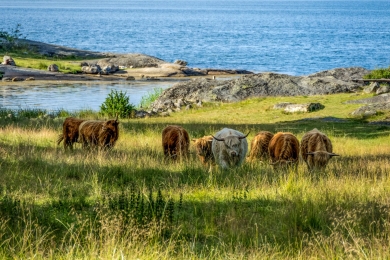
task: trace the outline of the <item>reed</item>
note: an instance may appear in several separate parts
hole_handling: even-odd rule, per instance
[[[372,124],[349,116],[355,107],[342,102],[357,97],[344,94],[324,97],[296,97],[293,102],[312,102],[319,99],[326,106],[323,110],[307,114],[289,115],[270,109],[273,103],[289,99],[282,98],[253,99],[233,104],[206,104],[205,107],[173,114],[169,117],[142,119],[122,119],[120,125],[120,137],[114,149],[108,152],[85,152],[77,144],[73,152],[66,151],[55,143],[65,118],[32,116],[22,116],[16,111],[8,118],[9,111],[3,112],[0,122],[0,257],[16,259],[218,259],[385,259],[390,257],[389,225],[390,161],[389,128]],[[205,169],[196,157],[192,146],[189,161],[173,163],[165,162],[161,145],[161,131],[168,124],[181,124],[195,138],[214,133],[227,125],[245,133],[250,131],[249,140],[259,131],[291,131],[300,139],[306,131],[316,127],[327,134],[334,144],[334,151],[342,156],[332,158],[325,172],[310,173],[301,161],[296,172],[276,172],[266,163],[245,163],[242,167],[225,171]],[[333,116],[343,120],[329,121],[320,118]],[[100,117],[92,112],[85,118]]]

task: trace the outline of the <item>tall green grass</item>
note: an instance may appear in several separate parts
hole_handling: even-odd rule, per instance
[[[345,100],[358,97],[345,94],[330,96],[253,99],[233,104],[208,104],[204,107],[173,114],[169,117],[120,120],[120,137],[114,149],[108,152],[85,152],[77,143],[73,153],[55,144],[62,127],[63,117],[21,117],[16,111],[14,118],[0,117],[0,258],[24,259],[28,258],[41,259],[291,259],[385,259],[390,257],[389,229],[390,157],[390,128],[376,125],[348,116],[357,106],[345,104]],[[210,171],[202,166],[191,146],[191,157],[186,161],[172,163],[164,159],[161,144],[161,131],[168,124],[179,124],[186,128],[192,138],[214,133],[224,127],[231,127],[244,132],[250,131],[249,142],[259,130],[292,132],[300,139],[305,132],[315,127],[327,134],[333,142],[334,151],[342,156],[333,158],[324,172],[309,173],[304,163],[300,163],[297,171],[276,171],[267,163],[246,163],[240,168],[223,171],[215,167]],[[293,102],[308,102],[319,101],[325,106],[324,110],[307,114],[287,115],[271,108],[272,104],[286,100]],[[83,114],[83,118],[98,118],[98,114]]]

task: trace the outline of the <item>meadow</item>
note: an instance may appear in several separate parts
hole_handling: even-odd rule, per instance
[[[80,145],[76,143],[74,151],[65,151],[62,145],[57,146],[56,141],[67,113],[63,111],[54,116],[32,111],[0,111],[0,259],[11,259],[385,259],[390,258],[390,175],[390,129],[387,125],[369,124],[370,121],[386,119],[390,114],[383,112],[369,118],[354,118],[349,115],[360,105],[344,104],[346,100],[369,97],[369,94],[338,94],[329,96],[255,98],[231,104],[223,103],[206,104],[202,107],[174,113],[167,117],[156,117],[141,119],[120,119],[120,137],[113,150],[105,152],[82,150]],[[211,171],[200,164],[191,145],[191,158],[175,163],[164,160],[161,144],[161,131],[168,124],[177,124],[186,128],[192,139],[215,133],[226,126],[248,134],[248,144],[257,132],[264,130],[273,132],[286,131],[294,133],[300,140],[304,133],[314,128],[321,130],[332,140],[334,152],[342,156],[332,158],[325,172],[308,172],[306,165],[301,161],[297,171],[276,171],[266,162],[244,163],[240,168],[222,171],[215,166]],[[309,113],[287,114],[272,108],[278,102],[292,102],[296,103],[319,102],[325,106],[322,110]],[[102,117],[92,111],[79,111],[72,116],[94,119]]]

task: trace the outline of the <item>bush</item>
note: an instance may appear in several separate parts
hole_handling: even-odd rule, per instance
[[[366,79],[377,79],[386,78],[390,78],[390,67],[388,68],[380,68],[372,71],[368,74],[363,77]]]
[[[111,90],[111,91],[108,95],[105,101],[100,107],[100,111],[101,113],[110,117],[116,117],[127,118],[131,117],[132,113],[133,110],[134,112],[135,107],[134,105],[130,103],[129,98],[130,97],[126,96],[126,92]]]

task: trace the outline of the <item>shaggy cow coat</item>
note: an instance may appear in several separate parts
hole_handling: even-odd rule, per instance
[[[118,127],[119,123],[116,118],[115,120],[102,121],[92,120],[88,120],[81,123],[79,127],[79,142],[83,144],[83,148],[98,147],[101,149],[105,149],[112,148],[115,144],[119,136],[119,132]]]
[[[248,161],[252,161],[256,159],[263,161],[267,160],[269,157],[268,148],[270,141],[274,135],[270,132],[266,131],[259,131],[253,139],[251,143],[251,147],[248,158]]]
[[[66,118],[63,124],[63,130],[62,134],[60,134],[57,140],[57,145],[59,145],[63,140],[64,149],[70,148],[72,151],[73,147],[73,143],[78,142],[79,134],[79,127],[82,122],[87,121],[85,120],[71,117],[67,117],[69,118]]]
[[[175,160],[188,157],[190,141],[188,132],[184,128],[180,126],[174,125],[170,125],[163,129],[162,134],[162,144],[165,157]]]
[[[216,133],[212,142],[212,150],[216,163],[223,169],[240,166],[243,162],[246,156],[248,149],[247,136],[240,132],[233,129],[225,128],[220,131]]]
[[[215,163],[214,157],[212,151],[212,146],[213,136],[209,135],[210,136],[205,136],[201,138],[195,139],[191,139],[193,140],[196,153],[201,162],[204,166],[210,166]]]
[[[330,139],[326,135],[315,128],[307,133],[302,137],[300,149],[301,154],[302,158],[306,163],[310,171],[315,170],[324,170],[330,159],[334,156],[339,156],[332,152],[332,144]]]
[[[271,164],[274,166],[286,166],[290,165],[296,167],[299,159],[299,142],[297,138],[291,133],[287,132],[279,132],[274,135],[269,144],[269,148],[268,148]]]

